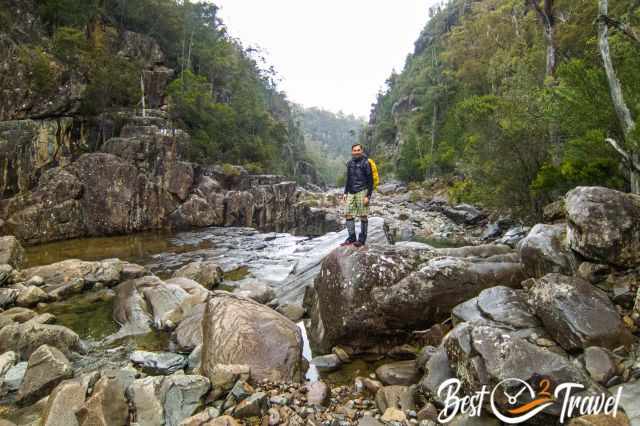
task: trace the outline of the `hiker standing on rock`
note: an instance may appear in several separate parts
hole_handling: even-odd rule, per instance
[[[348,231],[348,237],[341,246],[353,245],[357,247],[361,247],[366,243],[368,223],[368,210],[370,201],[374,188],[374,170],[370,161],[364,153],[362,145],[355,143],[352,147],[352,158],[347,164],[347,175],[344,193],[346,226]],[[356,240],[355,217],[360,217],[361,223],[361,232]]]

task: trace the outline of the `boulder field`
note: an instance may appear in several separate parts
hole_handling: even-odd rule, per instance
[[[626,247],[640,237],[633,214],[637,197],[602,188],[575,188],[562,202],[565,221],[537,225],[520,237],[496,238],[494,242],[454,248],[434,248],[424,243],[389,242],[376,219],[371,244],[363,248],[335,247],[343,235],[324,236],[315,247],[321,255],[299,260],[287,280],[267,285],[255,277],[237,284],[234,292],[224,291],[231,282],[215,261],[202,258],[175,269],[171,276],[155,276],[145,267],[114,259],[95,261],[66,260],[55,264],[22,269],[23,255],[18,240],[2,238],[0,302],[0,416],[8,415],[0,424],[89,425],[234,425],[238,424],[311,425],[435,425],[446,415],[446,395],[439,390],[444,383],[458,383],[463,395],[501,386],[515,401],[499,393],[493,403],[502,413],[531,401],[531,397],[519,392],[522,382],[503,384],[516,377],[536,389],[546,386],[551,390],[569,381],[581,387],[580,397],[620,397],[617,417],[598,413],[571,413],[565,425],[636,425],[639,421],[640,366],[638,274],[640,263]],[[98,342],[85,340],[68,327],[56,323],[56,317],[38,310],[82,294],[108,292],[113,319],[120,329]],[[450,425],[500,425],[486,400],[479,416],[461,412],[453,416]],[[564,409],[558,399],[534,417],[530,424],[559,424]],[[468,207],[457,207],[447,214],[473,226],[481,216]],[[596,229],[591,214],[597,217],[599,237],[591,237],[587,229]],[[162,344],[150,342],[149,336],[165,336]],[[300,289],[306,289],[303,306],[298,301]],[[314,357],[309,356],[304,337],[308,337]],[[384,196],[392,197],[403,189],[397,187]],[[606,217],[617,210],[622,217]],[[297,295],[289,298],[283,288]]]

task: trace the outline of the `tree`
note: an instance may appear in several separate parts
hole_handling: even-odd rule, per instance
[[[540,5],[539,0],[526,0],[526,4],[535,10],[539,17],[543,25],[546,44],[547,48],[546,59],[546,77],[553,77],[557,64],[556,52],[555,29],[556,19],[554,15],[554,0],[543,0],[542,5]]]
[[[598,34],[599,48],[609,85],[611,98],[621,127],[623,132],[624,139],[623,144],[626,145],[626,149],[613,138],[606,138],[606,140],[620,155],[630,175],[631,191],[634,193],[640,193],[640,154],[634,140],[636,124],[625,101],[622,86],[616,74],[611,57],[609,41],[608,0],[599,0]]]

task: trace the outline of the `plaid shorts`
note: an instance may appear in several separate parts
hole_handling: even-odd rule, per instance
[[[348,194],[346,203],[345,212],[345,216],[355,216],[353,217],[367,216],[368,214],[369,206],[364,204],[364,199],[367,195],[368,190],[364,190],[354,194]]]

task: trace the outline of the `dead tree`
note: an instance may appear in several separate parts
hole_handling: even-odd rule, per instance
[[[633,146],[633,142],[632,137],[636,124],[626,103],[624,97],[621,84],[616,74],[611,57],[609,41],[608,37],[609,31],[609,25],[608,20],[604,18],[608,16],[608,0],[599,0],[598,34],[599,48],[608,81],[610,94],[615,111],[622,130],[626,149],[620,144],[612,138],[607,138],[606,142],[610,144],[620,155],[629,172],[630,178],[631,193],[640,193],[640,158],[637,147]]]
[[[526,5],[536,11],[543,25],[544,31],[544,36],[547,50],[546,55],[546,76],[549,77],[554,75],[557,64],[557,57],[555,37],[555,26],[556,20],[553,12],[554,0],[543,0],[543,5],[540,4],[539,0],[526,0]]]

